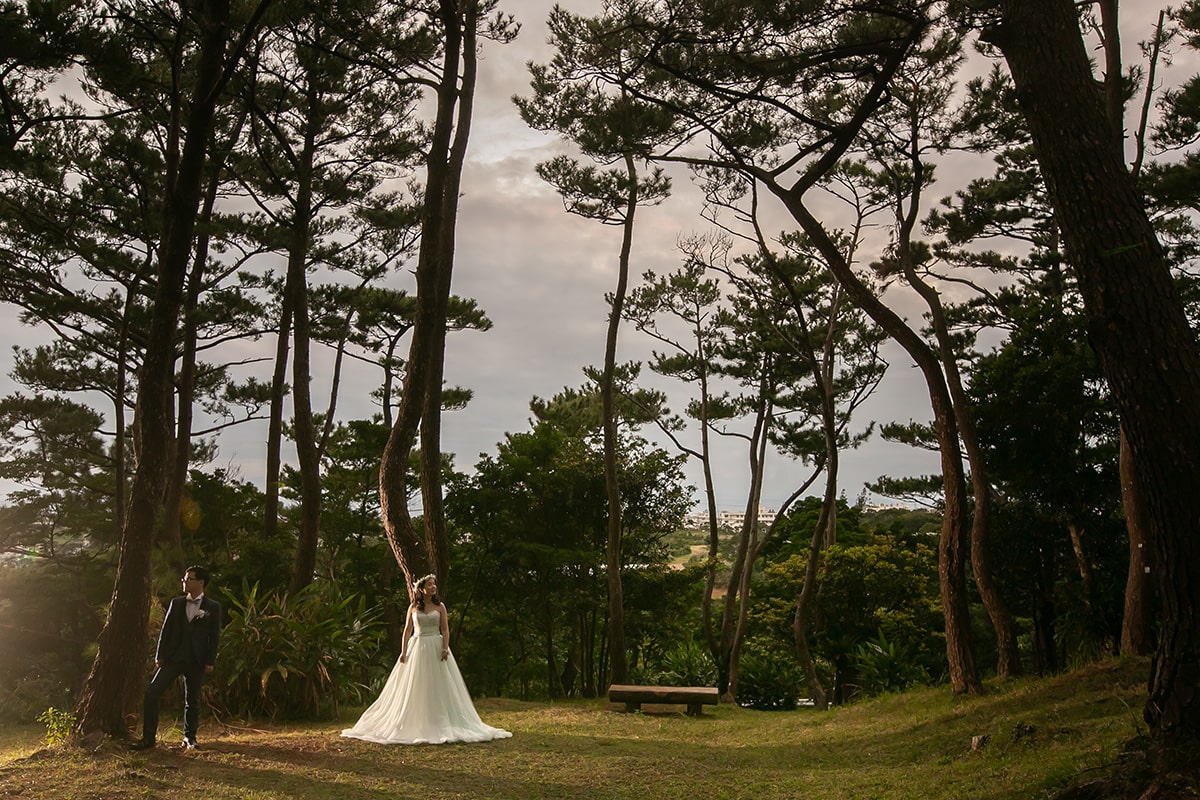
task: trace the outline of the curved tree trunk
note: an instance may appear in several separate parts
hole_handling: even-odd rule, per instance
[[[737,581],[737,616],[729,646],[729,657],[728,682],[724,700],[736,703],[740,666],[740,655],[750,608],[750,585],[754,567],[761,545],[758,519],[761,502],[763,466],[765,459],[767,440],[766,435],[759,437],[757,455],[752,461],[751,489],[743,527],[747,551]]]
[[[731,673],[738,607],[743,572],[749,569],[748,562],[751,558],[750,547],[752,528],[756,523],[757,499],[761,482],[761,462],[759,458],[760,444],[764,438],[768,409],[761,392],[748,452],[751,485],[743,518],[743,522],[730,568],[730,577],[726,584],[726,592],[723,600],[721,624],[718,641],[718,656],[715,661],[718,675],[717,681],[721,702],[732,702],[736,700],[731,687]],[[763,368],[762,374],[766,375],[770,368]]]
[[[821,511],[810,541],[803,584],[797,598],[792,625],[793,639],[799,661],[804,672],[810,696],[817,710],[827,710],[828,698],[817,674],[807,639],[810,609],[817,592],[822,552],[826,543],[832,538],[829,529],[836,526],[836,494],[838,463],[838,453],[835,441],[831,448],[827,428],[826,445],[828,459],[826,488]]]
[[[856,304],[908,352],[922,372],[929,391],[940,453],[945,501],[939,544],[939,580],[945,625],[947,662],[952,689],[955,694],[982,693],[982,685],[972,647],[965,575],[968,535],[965,476],[953,406],[939,359],[926,344],[895,312],[888,308],[858,278],[822,225],[793,193],[781,192],[781,199],[820,252],[834,275]]]
[[[1000,593],[994,577],[990,554],[989,528],[992,494],[986,462],[976,429],[971,403],[963,386],[943,306],[937,292],[917,275],[909,258],[902,258],[907,279],[926,301],[934,330],[958,429],[969,467],[973,499],[970,532],[970,554],[973,576],[984,608],[992,624],[997,644],[997,676],[1001,678],[1018,676],[1022,673],[1016,625]]]
[[[1144,715],[1159,742],[1170,745],[1200,738],[1200,584],[1200,494],[1193,485],[1200,463],[1200,352],[1137,186],[1128,171],[1094,79],[1071,0],[1010,0],[998,3],[1002,22],[984,33],[1002,51],[1012,73],[1020,107],[1028,122],[1034,147],[1061,229],[1069,262],[1075,267],[1088,319],[1088,336],[1115,398],[1129,442],[1137,485],[1144,490],[1145,509],[1153,544],[1154,582],[1158,594],[1160,633]]]
[[[421,240],[416,271],[416,296],[412,337],[399,407],[382,459],[380,474],[381,511],[386,535],[411,591],[413,574],[434,569],[444,593],[447,583],[448,559],[441,494],[440,412],[447,313],[453,266],[458,197],[470,128],[477,71],[477,3],[466,2],[461,18],[457,2],[439,0],[438,11],[443,30],[443,59],[437,87],[437,109],[429,151],[421,216]],[[421,432],[421,487],[423,506],[423,535],[417,534],[408,506],[408,464],[419,428]]]

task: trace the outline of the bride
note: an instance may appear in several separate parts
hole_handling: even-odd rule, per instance
[[[408,612],[402,651],[378,699],[366,709],[354,727],[342,731],[340,736],[384,744],[413,744],[486,741],[511,737],[511,732],[486,725],[478,716],[449,647],[447,611],[437,595],[436,575],[428,575],[415,582],[416,597]]]

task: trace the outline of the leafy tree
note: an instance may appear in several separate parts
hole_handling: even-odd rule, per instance
[[[439,0],[422,30],[436,42],[437,55],[415,66],[413,75],[436,92],[435,117],[426,154],[426,172],[421,203],[421,237],[416,269],[416,310],[400,405],[383,455],[380,477],[381,511],[388,540],[406,578],[432,570],[438,575],[439,586],[448,587],[449,545],[445,528],[441,482],[440,422],[447,314],[450,297],[458,198],[471,123],[478,70],[478,51],[481,37],[506,43],[516,36],[518,26],[502,13],[488,19],[496,4],[490,0],[469,0],[464,4]],[[420,429],[422,533],[417,532],[408,507],[408,461]]]
[[[28,149],[27,136],[39,128],[75,115],[73,111],[55,108],[44,91],[70,64],[72,60],[84,47],[91,22],[87,9],[66,2],[22,3],[15,0],[4,0],[0,7],[0,70],[0,169],[35,166],[41,156],[35,148]]]
[[[616,287],[610,298],[603,370],[599,384],[604,420],[605,473],[609,513],[606,566],[609,600],[609,637],[611,645],[611,683],[626,683],[628,671],[625,642],[620,541],[623,524],[619,516],[622,505],[617,463],[616,352],[618,335],[627,297],[635,221],[638,207],[658,205],[670,195],[670,181],[660,168],[651,168],[647,175],[640,172],[647,153],[658,143],[665,114],[623,92],[608,93],[590,79],[586,68],[572,57],[572,46],[578,34],[572,28],[580,19],[556,7],[548,23],[558,52],[549,65],[531,65],[533,96],[516,100],[523,119],[537,129],[558,131],[579,146],[585,155],[601,165],[617,164],[621,166],[602,169],[584,165],[564,155],[538,165],[538,173],[561,193],[568,211],[622,229]]]
[[[1074,4],[1061,0],[1050,2],[1006,2],[976,18],[984,40],[1001,51],[1013,76],[1016,92],[1063,236],[1064,250],[1077,275],[1087,314],[1089,338],[1114,396],[1128,440],[1139,488],[1144,491],[1156,563],[1176,565],[1156,572],[1161,633],[1144,714],[1168,759],[1200,735],[1200,703],[1187,676],[1197,672],[1200,594],[1198,539],[1191,533],[1200,514],[1200,498],[1178,482],[1200,462],[1200,422],[1184,410],[1200,404],[1200,351],[1143,199],[1117,145],[1119,136],[1098,93]]]
[[[419,93],[409,80],[396,80],[420,53],[421,34],[389,23],[392,10],[371,1],[335,7],[297,1],[272,18],[269,33],[258,42],[252,54],[245,101],[250,111],[247,148],[254,156],[238,159],[239,176],[276,232],[268,246],[283,249],[287,258],[273,394],[266,518],[267,534],[273,536],[278,463],[279,421],[282,405],[282,359],[291,335],[293,423],[302,486],[298,538],[291,585],[294,592],[312,580],[318,546],[321,505],[321,432],[314,427],[310,361],[313,328],[307,272],[317,262],[349,270],[362,288],[381,277],[411,250],[412,213],[388,212],[387,207],[401,204],[397,194],[380,190],[382,182],[406,171],[418,150],[418,134],[410,120]],[[332,395],[324,418],[332,425],[341,357],[335,363]],[[397,248],[386,256],[367,244],[373,240]],[[346,331],[354,306],[350,305],[339,328]],[[377,31],[365,44],[361,34],[366,26]]]
[[[929,382],[946,476],[952,479],[961,460],[949,395],[935,353],[860,281],[835,238],[809,206],[808,191],[823,182],[856,142],[864,123],[888,101],[891,82],[931,27],[927,3],[814,3],[795,13],[772,15],[753,3],[702,4],[682,10],[664,3],[613,3],[585,29],[588,40],[577,51],[589,53],[595,77],[670,112],[676,137],[653,155],[656,160],[736,170],[780,200],[854,302],[910,351]],[[965,488],[960,480],[948,487],[943,547],[947,656],[955,692],[977,692],[982,690],[969,639],[965,586]],[[617,53],[625,58],[609,63]]]
[[[90,536],[113,542],[112,526],[105,520],[111,519],[111,463],[100,434],[103,420],[95,411],[83,405],[56,397],[36,397],[8,396],[0,401],[0,477],[22,486],[39,486],[47,491],[20,488],[10,495],[17,507],[40,508],[34,516],[43,518],[51,527],[27,540],[39,551],[44,543],[53,552],[54,531],[73,533],[82,540]],[[9,534],[30,536],[39,526],[34,524],[29,530],[11,529]]]
[[[939,596],[937,586],[936,554],[930,542],[897,540],[881,537],[856,547],[834,547],[827,553],[818,601],[816,648],[835,668],[834,696],[842,703],[857,693],[859,680],[856,653],[865,644],[881,637],[905,650],[928,674],[937,675],[942,672]]]
[[[522,696],[528,696],[531,674],[521,663],[538,663],[545,693],[552,698],[574,691],[577,683],[585,697],[598,695],[609,672],[606,661],[612,645],[605,634],[607,518],[598,396],[596,391],[565,393],[533,405],[539,416],[529,432],[508,435],[495,455],[477,463],[474,476],[458,478],[446,501],[458,535],[455,561],[459,584],[469,597],[457,606],[473,630],[489,627],[488,619],[513,633],[502,642],[488,640],[496,652],[480,655],[492,676],[480,675],[484,686],[499,686],[496,675],[516,675]],[[626,554],[626,576],[641,588],[660,570],[667,556],[660,537],[675,528],[691,501],[680,474],[680,459],[655,449],[636,437],[622,436],[620,459],[623,503],[622,552]],[[646,615],[660,611],[652,605],[630,607],[640,641],[647,630]],[[654,593],[640,590],[631,596],[653,601]]]
[[[246,42],[257,30],[267,0],[257,6],[237,30],[240,38],[231,43],[230,10],[226,3],[204,1],[181,9],[190,24],[165,33],[178,36],[179,51],[194,55],[195,79],[189,88],[187,110],[175,117],[180,125],[170,131],[179,149],[169,151],[161,244],[156,255],[157,280],[144,358],[139,373],[134,437],[138,465],[130,492],[129,509],[121,534],[119,561],[109,616],[100,634],[96,660],[85,684],[77,708],[78,727],[81,732],[125,735],[125,711],[136,699],[141,663],[133,658],[146,636],[151,546],[171,460],[166,443],[173,439],[171,406],[175,335],[198,210],[217,104],[242,55]],[[136,30],[137,10],[128,18],[117,20]]]

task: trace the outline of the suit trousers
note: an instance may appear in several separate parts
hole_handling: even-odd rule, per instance
[[[143,741],[155,741],[157,736],[160,699],[179,676],[183,675],[184,691],[184,737],[194,743],[196,738],[200,705],[200,690],[205,671],[204,664],[192,662],[173,662],[161,664],[146,689],[144,695],[143,720]]]

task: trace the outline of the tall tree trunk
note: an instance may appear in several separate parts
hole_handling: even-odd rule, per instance
[[[728,684],[723,699],[728,702],[736,702],[740,668],[740,656],[750,609],[750,587],[753,570],[761,546],[758,517],[760,512],[764,464],[768,437],[764,434],[758,440],[757,452],[751,460],[751,486],[743,527],[746,555],[741,561],[742,567],[737,575],[736,594],[737,602],[736,619],[728,649],[729,653]]]
[[[830,506],[824,503],[810,540],[803,584],[797,597],[792,626],[793,639],[798,659],[804,672],[809,694],[817,710],[827,710],[828,698],[818,676],[808,643],[808,623],[812,603],[816,596],[823,544],[829,520]]]
[[[286,276],[280,299],[280,313],[272,378],[266,450],[266,467],[264,499],[263,539],[272,541],[278,538],[280,502],[280,485],[282,462],[283,419],[287,372],[293,314],[291,300],[293,293],[288,283]]]
[[[970,538],[970,560],[977,589],[995,634],[998,654],[997,675],[1002,678],[1020,675],[1021,668],[1016,625],[1001,596],[993,575],[989,543],[992,490],[987,475],[987,464],[978,436],[971,402],[964,388],[946,315],[939,293],[918,274],[912,254],[911,243],[921,209],[921,192],[926,183],[926,166],[921,157],[918,137],[913,135],[907,161],[913,171],[911,194],[906,208],[902,197],[897,199],[897,259],[907,282],[927,304],[937,346],[936,353],[940,361],[960,440],[967,459],[974,502],[971,513]],[[914,134],[920,130],[921,123],[918,117],[909,124]]]
[[[421,219],[421,240],[416,271],[416,297],[412,337],[400,403],[382,459],[380,474],[381,509],[385,533],[409,585],[414,573],[434,568],[444,591],[448,561],[441,493],[440,413],[447,313],[452,277],[458,198],[470,127],[477,70],[477,2],[465,2],[461,19],[457,2],[441,0],[438,5],[444,39],[443,61],[437,88],[437,109],[429,151]],[[423,507],[423,536],[418,535],[408,508],[407,468],[419,427],[421,431],[421,483]]]
[[[701,606],[702,629],[706,644],[715,664],[719,662],[719,647],[713,620],[712,602],[719,559],[720,528],[716,504],[716,498],[711,459],[711,446],[708,416],[708,406],[709,400],[707,367],[700,380],[701,386],[700,412],[701,458],[707,510],[708,543],[705,567],[705,578]]]
[[[1123,424],[1119,434],[1119,470],[1122,500],[1129,546],[1129,566],[1125,589],[1120,652],[1131,655],[1146,655],[1152,650],[1152,596],[1148,526],[1133,469],[1132,456]],[[1118,0],[1099,0],[1105,57],[1104,88],[1106,114],[1119,147],[1124,149],[1124,113],[1126,84],[1124,79],[1120,46]],[[1156,87],[1155,77],[1164,32],[1165,10],[1160,10],[1150,53],[1141,121],[1134,135],[1136,155],[1131,168],[1136,177],[1140,169],[1144,155],[1148,111],[1152,95]]]
[[[131,344],[131,329],[133,312],[141,295],[139,288],[155,268],[155,258],[148,254],[141,264],[135,278],[127,290],[122,312],[115,366],[114,432],[114,527],[118,538],[126,523],[128,488],[130,468],[127,443],[126,400],[129,379],[128,361]]]
[[[183,495],[190,464],[193,406],[195,396],[197,331],[195,312],[198,305],[207,262],[209,235],[203,226],[211,220],[219,184],[219,172],[210,176],[199,219],[202,231],[197,238],[182,311],[182,351],[178,370],[176,431],[173,464],[169,477],[164,504],[163,532],[159,545],[167,550],[172,568],[182,574],[187,565],[182,536],[183,512]]]
[[[1136,487],[1128,441],[1122,426],[1120,437],[1120,471],[1122,500],[1128,538],[1129,562],[1124,598],[1120,652],[1127,655],[1146,655],[1153,649],[1152,614],[1151,555],[1147,538],[1148,526],[1140,500],[1142,492]]]
[[[743,572],[748,568],[747,563],[752,557],[750,551],[752,528],[756,523],[758,491],[755,486],[761,486],[761,463],[759,459],[760,442],[764,439],[768,413],[768,406],[760,391],[759,407],[756,412],[754,425],[747,451],[751,484],[735,549],[723,600],[721,624],[719,632],[716,664],[718,676],[717,681],[722,702],[732,702],[736,700],[731,687],[731,674],[738,608]],[[768,368],[763,368],[763,374],[768,373]]]
[[[131,487],[129,510],[120,538],[117,571],[108,616],[98,638],[98,650],[76,708],[78,730],[83,734],[104,733],[123,736],[127,734],[125,715],[135,704],[144,675],[151,582],[151,557],[155,531],[161,519],[164,487],[171,466],[167,444],[173,440],[173,382],[178,320],[209,143],[221,84],[230,12],[228,0],[208,0],[198,5],[203,30],[193,94],[187,113],[187,128],[174,180],[168,184],[164,207],[164,234],[159,256],[157,283],[145,355],[139,375],[135,421],[137,464]]]
[[[997,677],[1004,678],[1018,676],[1022,670],[1015,622],[1000,594],[993,572],[990,551],[990,515],[992,503],[992,493],[986,461],[975,426],[973,409],[962,382],[943,305],[936,291],[916,274],[909,258],[903,258],[907,278],[928,305],[958,429],[969,467],[973,499],[970,530],[970,554],[973,577],[983,605],[994,630],[997,647]]]
[[[625,642],[621,547],[623,527],[618,464],[618,424],[615,395],[616,350],[621,319],[628,287],[629,267],[639,190],[637,169],[632,154],[626,153],[624,159],[629,186],[622,228],[622,240],[618,263],[617,287],[612,297],[607,328],[603,371],[600,389],[603,420],[603,449],[607,512],[606,571],[608,602],[608,635],[610,646],[610,664],[609,683],[627,683],[628,668]]]
[[[1068,261],[1075,267],[1088,319],[1089,339],[1115,398],[1129,441],[1137,486],[1144,489],[1160,612],[1160,632],[1144,715],[1159,743],[1171,745],[1200,738],[1200,535],[1200,494],[1193,485],[1200,463],[1200,352],[1140,193],[1126,166],[1094,80],[1072,0],[1010,0],[998,3],[1000,23],[984,32],[986,39],[998,45],[1008,63],[1063,236]]]
[[[301,486],[300,520],[289,588],[290,594],[295,594],[309,585],[314,578],[319,540],[322,497],[317,431],[313,418],[311,392],[310,342],[311,328],[308,307],[307,274],[312,216],[315,139],[324,116],[319,109],[320,100],[315,89],[316,80],[310,77],[306,109],[308,120],[297,169],[297,182],[288,253],[287,284],[292,294],[289,301],[293,317],[293,357],[292,372],[293,426]]]

